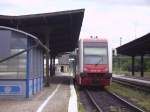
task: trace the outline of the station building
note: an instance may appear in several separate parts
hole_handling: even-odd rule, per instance
[[[69,72],[69,68],[70,70],[69,65],[70,67],[69,58],[69,54],[64,54],[66,55],[62,55],[62,56],[58,58],[58,61],[59,65],[58,66],[61,72]]]

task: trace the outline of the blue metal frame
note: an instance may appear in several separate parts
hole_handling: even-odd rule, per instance
[[[32,80],[32,94],[34,95],[35,94],[34,91],[34,77]]]
[[[40,86],[39,84],[40,88],[40,92],[41,90],[41,79],[42,77],[40,75]]]
[[[36,94],[38,91],[38,78],[36,78]]]
[[[29,98],[29,82],[30,68],[30,64],[29,55],[29,51],[27,51],[26,64],[26,98]],[[29,48],[29,38],[27,41],[27,48]]]

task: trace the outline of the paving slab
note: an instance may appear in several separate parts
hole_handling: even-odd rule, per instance
[[[44,87],[42,91],[39,92],[39,93],[28,99],[23,98],[21,99],[4,99],[0,99],[0,112],[37,112],[37,111],[41,106],[47,99],[56,89],[57,87],[57,90],[53,96],[48,101],[44,107],[41,112],[67,112],[68,110],[68,106],[70,95],[70,81],[72,77],[67,74],[68,73],[64,74],[60,73],[58,75],[51,78],[50,83],[50,87]],[[59,84],[59,88],[58,86]]]

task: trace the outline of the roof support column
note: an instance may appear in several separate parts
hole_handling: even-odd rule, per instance
[[[53,75],[55,75],[55,55],[53,58]]]
[[[49,86],[50,77],[49,76],[49,58],[50,56],[48,51],[46,51],[46,81],[45,86]],[[47,42],[46,40],[46,45],[49,49],[49,34],[48,36],[49,33],[46,34],[46,38]]]
[[[132,76],[136,75],[134,74],[135,72],[135,65],[134,67],[135,61],[135,56],[132,56]]]
[[[140,67],[141,71],[140,69],[141,73],[141,77],[145,76],[144,75],[144,67],[143,67],[144,65],[143,61],[144,63],[144,55],[141,55],[141,63]]]
[[[119,74],[121,74],[121,57],[122,56],[118,55],[118,64],[119,70]]]
[[[53,65],[52,61],[53,63],[52,58],[52,54],[50,57],[50,75],[51,77],[53,73],[52,72],[52,66]]]
[[[55,56],[51,56],[50,63],[50,75],[53,76],[55,75]]]

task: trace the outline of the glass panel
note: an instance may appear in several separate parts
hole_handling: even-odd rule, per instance
[[[90,55],[86,55],[84,59],[84,64],[107,64],[108,62],[107,56],[95,56],[97,55],[94,56]]]
[[[31,50],[30,53],[30,78],[39,77],[41,75],[43,75],[43,64],[42,66],[43,60],[43,55],[40,48],[35,48]]]
[[[0,63],[0,79],[25,79],[26,77],[26,54],[27,56],[26,52],[22,54],[21,54],[6,61],[2,63]],[[11,34],[10,49],[10,55],[8,56],[11,56],[21,51],[22,51],[27,48],[27,38],[20,37],[16,37],[12,35]],[[0,57],[0,60],[5,58],[7,57]]]
[[[11,32],[9,31],[2,30],[2,32],[0,29],[0,41],[1,39],[0,44],[0,57],[3,58],[10,56],[10,40],[11,42],[10,37]]]
[[[26,73],[26,52],[22,54],[6,61],[2,63],[0,63],[0,79],[25,79]],[[11,49],[11,54],[14,54],[20,51],[20,49]],[[23,50],[22,48],[21,50]]]
[[[84,48],[84,54],[87,55],[107,55],[107,48]]]
[[[26,49],[27,47],[27,38],[24,37],[26,36],[19,33],[12,32],[11,44],[11,48],[14,49]]]

